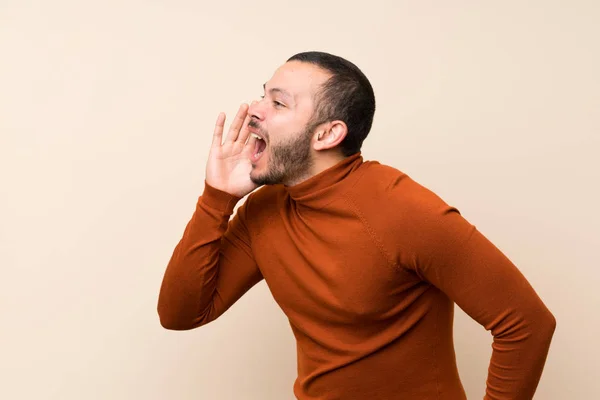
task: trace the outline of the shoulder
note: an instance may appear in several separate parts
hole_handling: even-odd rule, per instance
[[[348,199],[369,229],[398,264],[409,265],[422,254],[440,246],[445,246],[449,243],[463,240],[471,234],[473,227],[462,216],[458,208],[449,204],[440,196],[431,189],[420,183],[407,174],[395,168],[379,164],[371,164],[352,191],[348,195]]]
[[[368,161],[363,164],[364,170],[360,178],[351,192],[351,195],[355,201],[369,203],[374,206],[377,205],[386,209],[394,210],[397,215],[403,210],[409,209],[415,211],[419,209],[423,211],[440,207],[449,206],[439,195],[429,188],[414,179],[408,174],[401,170],[389,165],[382,164],[376,161]]]
[[[457,208],[449,204],[439,195],[428,187],[414,179],[406,173],[394,167],[376,162],[366,162],[361,177],[348,194],[348,201],[353,204],[356,211],[361,214],[366,222],[372,225],[372,229],[382,235],[388,235],[397,236],[402,233],[407,233],[433,229],[451,214],[461,214]]]

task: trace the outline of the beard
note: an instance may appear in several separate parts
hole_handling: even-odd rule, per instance
[[[274,185],[284,183],[290,184],[307,176],[314,163],[310,150],[310,146],[314,126],[307,124],[303,131],[299,132],[291,138],[282,143],[271,145],[269,151],[266,172],[258,176],[251,176],[251,180],[258,185]]]

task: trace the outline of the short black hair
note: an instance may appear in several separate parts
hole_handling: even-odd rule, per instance
[[[327,71],[333,75],[321,86],[316,97],[316,105],[312,122],[314,127],[322,123],[334,120],[341,120],[347,125],[348,133],[340,145],[341,150],[344,156],[349,156],[360,151],[363,143],[371,129],[375,111],[375,97],[371,83],[362,71],[353,63],[341,57],[324,52],[311,51],[295,54],[286,61],[297,61],[314,64]]]

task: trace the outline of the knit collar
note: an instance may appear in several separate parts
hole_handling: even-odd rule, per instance
[[[321,172],[298,184],[284,187],[293,201],[310,207],[319,208],[324,206],[335,199],[340,193],[349,181],[350,176],[363,162],[361,151],[345,158],[331,167]]]

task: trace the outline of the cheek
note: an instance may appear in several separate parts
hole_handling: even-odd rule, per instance
[[[305,123],[298,118],[298,116],[290,112],[280,111],[282,112],[271,112],[270,119],[266,121],[266,128],[272,141],[275,142],[285,141],[286,139],[290,139],[305,128]]]

